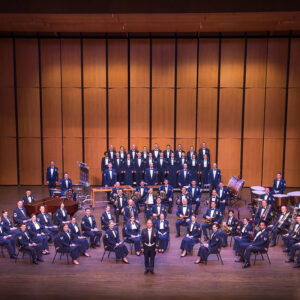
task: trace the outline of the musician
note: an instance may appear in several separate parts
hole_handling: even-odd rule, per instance
[[[183,145],[179,144],[178,143],[177,150],[175,150],[175,157],[178,161],[179,160],[182,158],[182,154],[185,153],[183,149],[182,150],[182,146]]]
[[[113,161],[112,164],[113,169],[114,169],[117,174],[117,181],[119,182],[123,180],[122,175],[123,175],[122,170],[123,172],[123,159],[120,158],[120,153],[118,152],[116,152],[116,156]]]
[[[59,226],[63,226],[62,225],[69,222],[69,218],[65,207],[63,201],[60,205],[60,208],[58,208],[54,216],[54,223]]]
[[[175,158],[176,158],[178,162],[178,166],[179,170],[184,169],[184,164],[187,164],[187,166],[189,162],[185,156],[185,152],[182,152],[180,159],[178,156],[177,158],[175,153]]]
[[[5,246],[10,256],[10,258],[15,259],[17,258],[15,250],[15,238],[13,235],[6,233],[4,227],[3,222],[1,217],[0,219],[0,246]]]
[[[210,187],[210,190],[215,189],[217,188],[221,180],[221,172],[218,168],[217,170],[217,164],[215,163],[213,163],[213,168],[209,170],[208,175],[208,183]]]
[[[41,245],[37,244],[38,243],[33,242],[29,235],[29,232],[27,231],[26,224],[21,224],[20,228],[21,232],[21,233],[18,237],[18,244],[20,245],[20,249],[23,249],[29,252],[31,256],[33,265],[34,264],[38,264],[38,261],[43,262],[42,255],[42,249]]]
[[[133,180],[134,164],[132,159],[131,158],[129,153],[128,152],[126,160],[124,160],[123,165],[124,183],[126,185],[133,185]]]
[[[4,231],[9,235],[11,235],[15,237],[21,233],[19,229],[17,227],[13,226],[13,224],[9,216],[8,217],[8,212],[7,210],[3,210],[2,212],[2,216],[1,220],[3,228]]]
[[[107,152],[108,152],[110,161],[111,161],[115,158],[116,150],[115,152],[114,147],[115,146],[111,145],[110,146]]]
[[[196,218],[194,214],[193,216],[192,214],[191,219],[188,223],[187,221],[187,233],[185,237],[182,240],[180,248],[182,250],[181,257],[182,258],[186,256],[188,254],[186,253],[191,253],[195,244],[198,243],[201,238],[201,228],[199,223],[197,221],[196,223]]]
[[[112,163],[110,163],[109,162],[108,167],[104,172],[104,179],[103,183],[105,187],[114,186],[117,181],[117,174],[116,170],[112,168]]]
[[[124,209],[126,205],[127,207],[127,198],[123,193],[123,191],[119,189],[118,192],[118,194],[114,203],[116,218],[116,222],[118,225],[119,221],[119,216],[124,213]]]
[[[292,246],[295,244],[300,242],[300,217],[299,214],[296,218],[296,221],[291,230],[286,234],[282,236],[282,237],[284,244],[284,248],[283,252],[289,252]]]
[[[113,248],[116,256],[116,259],[121,259],[123,263],[128,264],[129,264],[129,261],[127,260],[128,250],[126,246],[123,242],[120,241],[119,234],[118,230],[115,230],[114,227],[115,227],[115,223],[112,221],[109,222],[109,227],[106,232],[105,238],[107,241],[108,245]]]
[[[153,166],[153,163],[150,163],[149,166],[150,167],[146,169],[145,174],[145,182],[149,185],[157,185],[158,181],[157,176],[157,168],[156,170]]]
[[[275,180],[274,178],[272,193],[279,194],[283,194],[283,193],[286,188],[286,183],[284,179],[282,177],[281,173],[277,173],[276,178]]]
[[[201,155],[201,160],[199,156],[199,160],[200,169],[201,179],[201,183],[202,187],[203,187],[208,184],[208,174],[211,167],[210,164],[210,162],[207,155],[206,154],[202,157]]]
[[[247,242],[239,243],[239,245],[237,249],[238,254],[240,255],[240,259],[236,260],[236,262],[245,262],[245,263],[242,268],[247,268],[251,266],[250,263],[250,257],[252,252],[262,251],[268,248],[269,240],[268,232],[266,229],[266,223],[262,220],[259,224],[260,229],[256,234],[252,242],[248,243]]]
[[[233,248],[237,255],[237,251],[238,245],[240,243],[246,242],[249,243],[251,240],[252,233],[253,227],[252,229],[253,224],[254,223],[250,222],[248,218],[244,218],[242,222],[237,226],[237,229],[240,233],[240,235],[236,237],[235,238]]]
[[[297,250],[299,251],[298,253],[296,265],[295,263],[294,268],[300,268],[300,242],[298,242],[291,246],[290,250],[288,254],[288,260],[284,261],[287,263],[294,262],[294,258]]]
[[[141,250],[144,254],[144,258],[145,270],[144,274],[146,274],[149,272],[154,275],[154,270],[155,256],[157,251],[158,241],[158,234],[157,229],[153,228],[153,224],[150,218],[147,222],[147,228],[144,228],[141,233],[141,242],[142,246]]]
[[[172,212],[173,200],[173,188],[172,186],[168,184],[168,179],[166,179],[165,178],[164,183],[159,189],[159,194],[164,193],[165,196],[163,200],[162,198],[162,202],[168,205],[168,213],[170,213]]]
[[[58,233],[59,231],[58,226],[54,225],[49,216],[48,213],[45,213],[45,207],[43,206],[40,207],[40,212],[37,216],[37,222],[39,222],[41,226],[42,230],[46,235],[50,237],[50,242],[53,242],[55,237]]]
[[[148,156],[146,160],[144,160],[145,168],[146,171],[149,167],[150,169],[150,165],[153,164],[153,167],[156,168],[156,161],[153,157],[152,152],[149,152]]]
[[[64,178],[60,180],[61,195],[64,196],[68,190],[72,190],[72,181],[69,177],[68,173],[64,173]]]
[[[197,184],[198,180],[198,174],[200,173],[199,171],[199,167],[196,157],[195,153],[194,155],[193,155],[191,160],[188,160],[188,167],[191,172],[191,180],[195,180]]]
[[[134,160],[134,171],[136,183],[136,186],[139,186],[141,181],[142,181],[144,176],[145,170],[145,165],[144,161],[140,152],[138,152],[136,158]]]
[[[217,203],[216,204],[216,208],[220,209],[220,199],[218,195],[217,196],[217,191],[214,189],[213,188],[210,198],[209,196],[209,201],[208,199],[207,204],[209,204],[209,205],[213,202]]]
[[[176,237],[180,237],[180,226],[187,226],[192,214],[192,208],[188,203],[187,199],[183,199],[182,201],[182,205],[179,205],[176,214],[178,218],[176,222],[176,230],[177,234]]]
[[[171,153],[173,153],[173,150],[172,152],[171,148],[169,144],[166,146],[166,150],[164,150],[163,155],[164,153],[164,158],[168,160],[171,158]]]
[[[190,150],[187,152],[187,159],[189,162],[193,160],[194,159],[198,160],[197,159],[197,154],[193,146],[190,146]],[[193,156],[194,154],[194,158]]]
[[[188,191],[185,186],[181,188],[181,193],[178,194],[176,200],[177,206],[182,205],[184,199],[186,199],[188,204],[191,205],[192,203],[189,192]]]
[[[146,146],[143,147],[142,157],[145,163],[146,159],[147,160],[149,153]]]
[[[27,189],[25,193],[25,194],[22,199],[24,204],[33,203],[35,200],[34,195],[33,197],[32,193],[30,189]]]
[[[202,148],[199,149],[198,155],[199,159],[203,157],[205,156],[203,155],[206,155],[208,160],[210,161],[210,151],[206,146],[206,142],[202,142]]]
[[[177,177],[179,172],[178,163],[174,156],[174,154],[172,151],[170,159],[168,160],[167,171],[167,178],[169,182],[169,184],[173,187],[177,187]]]
[[[105,153],[104,151],[104,156],[101,161],[101,165],[102,177],[102,182],[104,182],[104,173],[107,168],[108,168],[108,164],[110,163],[109,153],[106,151]]]
[[[178,177],[178,183],[179,187],[188,186],[190,185],[191,181],[191,172],[192,171],[188,170],[188,165],[186,163],[183,165],[183,169],[180,170]]]
[[[69,228],[68,224],[64,224],[62,230],[59,234],[58,243],[61,250],[67,251],[69,252],[72,259],[73,264],[78,265],[79,265],[78,258],[80,254],[80,246],[75,244],[72,240],[71,233],[69,232]]]
[[[129,152],[130,156],[133,161],[136,159],[137,155],[138,151],[139,152],[136,148],[136,145],[134,144],[133,143],[132,148]]]
[[[222,214],[220,210],[216,208],[216,204],[215,202],[211,202],[210,206],[207,210],[203,216],[206,222],[202,223],[202,229],[204,236],[204,240],[207,241],[208,239],[208,234],[207,229],[212,228],[212,226],[215,222],[216,223],[219,225],[221,224],[222,220]]]
[[[134,244],[135,252],[137,256],[140,256],[141,252],[141,242],[140,227],[140,223],[137,221],[136,220],[134,216],[132,215],[125,225],[124,231],[126,239],[130,241],[130,242]]]
[[[191,198],[192,202],[192,204],[195,204],[195,215],[199,214],[198,213],[199,208],[201,203],[201,198],[202,194],[201,189],[197,184],[196,186],[196,180],[192,180],[191,185],[187,190]]]
[[[90,257],[90,256],[87,251],[89,248],[89,243],[87,237],[84,237],[81,232],[74,216],[73,218],[72,216],[70,224],[68,222],[69,232],[71,234],[71,238],[72,242],[73,243],[79,246],[79,250],[81,255],[88,257]]]
[[[156,205],[155,203],[152,207],[151,214],[151,216],[150,216],[152,220],[154,225],[155,225],[159,218],[160,214],[163,214],[166,219],[167,215],[167,210],[165,206],[160,202],[162,202],[160,197],[159,196],[156,200]]]
[[[117,181],[114,186],[110,194],[110,197],[114,199],[118,196],[118,190],[121,190],[123,195],[124,193],[124,191],[122,187],[121,186],[119,181]]]
[[[114,219],[112,215],[110,205],[106,205],[105,210],[102,214],[101,219],[101,225],[102,229],[106,231],[107,230],[109,226],[109,222],[112,221],[114,222]],[[117,225],[116,228],[117,230]]]
[[[213,224],[212,227],[212,233],[208,243],[201,246],[200,247],[198,251],[198,257],[196,261],[194,262],[195,264],[206,263],[209,255],[221,249],[222,238],[221,237],[219,232],[218,231],[219,225],[217,224]]]
[[[265,188],[265,194],[264,194],[259,197],[263,200],[267,201],[267,203],[269,206],[270,204],[273,209],[274,205],[274,198],[272,193],[271,193],[269,188]]]
[[[135,199],[136,197],[135,204],[138,210],[139,213],[140,211],[140,205],[146,204],[145,203],[146,199],[149,189],[146,185],[145,187],[145,183],[143,180],[140,182],[140,186],[136,187],[136,189],[134,193]]]
[[[134,201],[131,199],[129,199],[128,204],[124,209],[124,215],[123,213],[125,223],[129,221],[130,217],[133,216],[135,217],[135,220],[138,220],[138,212],[137,208],[134,204]]]
[[[159,219],[154,225],[158,232],[158,251],[159,253],[163,253],[167,250],[169,241],[169,223],[165,218],[164,213],[160,214]]]
[[[51,190],[56,188],[56,185],[59,179],[58,169],[55,165],[54,161],[50,161],[50,165],[47,169],[46,176],[47,185],[48,183],[50,197],[54,196],[53,195],[53,191]]]
[[[84,232],[84,235],[88,236],[90,239],[90,243],[92,248],[95,248],[100,246],[100,239],[102,235],[101,229],[100,231],[97,227],[97,226],[95,218],[91,213],[91,209],[87,208],[85,210],[85,216],[83,216],[81,224],[82,231]]]
[[[222,247],[227,247],[228,245],[227,238],[229,235],[234,236],[235,236],[239,233],[237,231],[239,224],[239,223],[238,219],[234,217],[234,210],[230,209],[228,212],[228,217],[226,222],[223,222],[223,227],[226,229],[223,229],[220,233],[221,238],[222,236]]]
[[[13,218],[14,224],[18,227],[20,227],[22,224],[27,222],[31,220],[30,219],[26,212],[25,208],[23,206],[23,201],[18,201],[17,203],[17,207],[13,212]]]
[[[227,204],[229,196],[229,193],[227,188],[225,187],[224,186],[222,181],[221,180],[216,190],[217,195],[219,199],[219,208],[222,213],[223,214],[224,214],[225,208]]]
[[[41,225],[37,222],[35,214],[32,214],[31,219],[32,220],[26,223],[28,234],[29,232],[30,238],[31,240],[36,243],[41,245],[42,249],[42,253],[43,255],[47,255],[50,254],[49,249],[48,240],[47,242],[47,237],[43,231]]]
[[[291,224],[292,219],[292,215],[287,211],[287,207],[286,206],[282,206],[281,209],[281,213],[273,225],[269,225],[267,229],[271,231],[272,233],[272,242],[270,246],[271,247],[272,247],[276,246],[276,242],[278,234],[283,234],[287,233]]]
[[[150,218],[152,210],[153,205],[156,203],[156,197],[157,199],[156,195],[153,194],[153,190],[151,187],[148,192],[148,195],[146,196],[145,205],[146,205],[145,212],[145,216],[147,220]]]
[[[158,184],[162,184],[166,175],[168,163],[164,156],[163,152],[160,152],[159,157],[156,163],[157,170],[158,174]]]
[[[263,200],[262,199],[262,203],[261,207],[259,207],[256,214],[255,215],[255,219],[254,221],[255,225],[261,224],[260,223],[260,221],[265,221],[267,225],[268,224],[270,223],[273,217],[273,213],[271,209],[271,205],[267,205],[267,201]]]
[[[126,159],[126,155],[127,155],[125,151],[124,146],[120,146],[120,149],[119,154],[121,159],[124,160]]]
[[[158,157],[159,159],[159,154],[161,151],[159,148],[157,143],[154,144],[154,149],[152,151],[152,155],[154,160],[157,161]]]

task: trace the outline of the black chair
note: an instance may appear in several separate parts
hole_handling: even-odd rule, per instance
[[[1,253],[3,257],[5,257],[4,250],[5,247],[6,249],[5,245],[0,245]]]
[[[102,262],[107,251],[108,253],[108,258],[110,257],[110,253],[112,252],[115,253],[114,249],[110,244],[109,246],[108,241],[106,235],[107,234],[104,234],[103,239],[104,251],[103,255],[101,259],[101,263]],[[117,258],[115,258],[116,262],[117,264]]]
[[[69,260],[70,252],[69,250],[63,249],[61,248],[59,236],[55,238],[54,243],[55,250],[55,254],[52,261],[52,264],[54,264],[57,254],[60,254],[60,261],[61,259],[65,254],[67,258],[67,262],[69,265]]]
[[[220,253],[222,248],[222,240],[220,239],[217,250],[209,253],[209,255],[214,254],[217,256],[218,261],[220,261],[223,266],[224,264]],[[207,264],[207,261],[204,263]]]
[[[267,257],[270,265],[271,263],[268,253],[269,247],[269,243],[267,247],[268,248],[266,248],[261,251],[255,251],[254,254],[255,255],[253,265],[255,265],[256,261],[257,255],[261,255],[262,260],[264,260],[264,255],[263,257],[264,253]]]
[[[25,255],[28,254],[30,264],[31,262],[32,264],[32,259],[30,251],[29,251],[18,245],[17,248],[18,246],[18,250],[16,255],[15,262],[16,263],[19,258],[19,254],[22,253],[22,257],[24,260]]]

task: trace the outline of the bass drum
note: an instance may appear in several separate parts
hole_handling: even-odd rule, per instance
[[[227,188],[229,192],[231,197],[235,198],[239,198],[240,196],[241,191],[243,186],[245,182],[245,181],[237,177],[233,176],[232,176],[229,181],[227,187]]]

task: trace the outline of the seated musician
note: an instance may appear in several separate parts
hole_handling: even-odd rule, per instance
[[[123,162],[123,167],[124,183],[125,185],[129,185],[132,186],[133,184],[133,177],[134,167],[134,163],[128,152],[127,157]]]
[[[162,184],[167,174],[168,161],[164,158],[164,156],[163,152],[160,152],[159,157],[156,163],[157,170],[158,174],[158,184]]]
[[[131,216],[134,216],[137,221],[138,219],[138,212],[137,208],[134,204],[134,201],[131,199],[128,200],[128,205],[124,207],[124,212],[123,217],[124,215],[124,219],[125,225],[127,221],[128,222]]]
[[[22,201],[23,199],[23,204],[33,203],[35,200],[34,195],[33,197],[32,193],[30,189],[27,189],[24,196],[23,195]]]
[[[59,226],[63,226],[62,225],[69,222],[69,219],[68,214],[65,207],[63,201],[60,205],[60,206],[55,213],[54,218],[54,223]]]
[[[184,199],[186,199],[188,204],[191,205],[192,202],[191,201],[190,195],[186,187],[182,187],[181,189],[181,193],[178,194],[176,200],[177,206],[182,205]]]
[[[296,264],[295,263],[294,268],[300,268],[300,242],[298,242],[292,245],[288,254],[288,256],[289,258],[284,262],[288,263],[290,263],[294,262],[295,254],[296,256],[296,251],[298,251],[298,254]]]
[[[23,201],[18,201],[17,203],[17,207],[13,212],[13,218],[14,224],[18,227],[20,227],[22,224],[27,222],[31,220],[30,219],[26,212],[25,208],[23,206]]]
[[[192,208],[188,203],[187,199],[183,199],[182,201],[182,205],[179,205],[176,214],[178,218],[176,222],[176,230],[177,234],[176,237],[180,237],[180,226],[187,226],[192,214]]]
[[[149,168],[146,169],[145,174],[145,181],[147,185],[157,185],[158,181],[157,176],[157,169],[155,169],[153,163],[149,163]]]
[[[89,243],[87,237],[83,236],[76,221],[76,218],[72,216],[70,224],[68,222],[69,232],[71,234],[71,238],[72,242],[73,243],[79,246],[79,250],[81,255],[88,257],[90,257],[90,256],[87,251],[89,248]]]
[[[27,229],[28,232],[31,240],[37,244],[40,244],[42,248],[42,253],[43,255],[47,255],[50,254],[49,249],[49,247],[46,234],[43,232],[42,227],[37,221],[36,219],[36,215],[32,213],[31,217],[31,221],[30,221],[26,223]]]
[[[167,217],[167,210],[165,206],[160,202],[162,202],[160,197],[159,196],[156,200],[156,205],[155,203],[152,207],[151,216],[150,216],[152,220],[154,226],[159,219],[160,214],[164,214],[165,218]]]
[[[6,247],[11,259],[16,259],[15,245],[16,241],[15,242],[15,237],[11,234],[6,233],[4,227],[3,222],[1,216],[0,219],[0,246],[4,246]]]
[[[173,153],[172,149],[171,151],[171,147],[169,144],[166,146],[166,150],[163,151],[164,157],[165,159],[169,160],[171,157],[171,153]]]
[[[209,170],[208,175],[208,182],[210,189],[210,191],[217,188],[221,180],[221,172],[218,168],[217,170],[217,164],[215,163],[213,163],[213,168]]]
[[[124,194],[124,191],[122,187],[121,186],[119,181],[117,181],[114,186],[111,192],[110,193],[110,197],[111,201],[113,201],[114,202],[118,194],[118,190],[121,189],[123,194]]]
[[[159,157],[159,155],[161,151],[159,148],[157,143],[154,144],[154,149],[151,151],[152,153],[153,158],[156,162]]]
[[[141,152],[143,160],[144,160],[145,163],[148,157],[149,153],[146,146],[143,146],[143,152]]]
[[[127,261],[128,250],[126,246],[123,242],[120,241],[119,234],[118,230],[114,230],[115,224],[112,220],[111,222],[110,220],[109,227],[106,232],[106,235],[105,235],[108,245],[113,248],[117,259],[121,259],[123,263],[129,264],[128,259]]]
[[[114,186],[117,181],[117,174],[116,170],[112,168],[112,163],[110,163],[109,162],[108,167],[104,172],[104,175],[103,180],[104,178],[103,185],[106,187],[110,187]]]
[[[202,142],[202,148],[200,148],[198,152],[198,156],[199,158],[204,156],[205,154],[207,157],[209,161],[210,159],[210,151],[206,146],[206,142]]]
[[[53,191],[51,190],[56,188],[56,185],[59,179],[58,169],[55,165],[54,161],[50,161],[50,165],[47,169],[46,174],[46,180],[48,185],[50,197],[54,196],[53,195]]]
[[[209,205],[213,202],[216,203],[216,209],[217,207],[220,211],[220,199],[218,195],[217,194],[216,189],[213,189],[211,194],[209,198],[209,200],[207,200],[207,204]]]
[[[91,209],[87,208],[85,210],[85,216],[83,216],[81,224],[81,227],[84,234],[90,238],[90,243],[92,248],[95,248],[100,246],[100,239],[102,235],[101,229],[100,231],[97,227],[97,226],[95,218],[91,213]]]
[[[261,224],[260,223],[260,221],[265,221],[267,225],[268,224],[270,223],[273,217],[273,213],[272,210],[271,205],[267,205],[267,201],[263,200],[262,199],[262,203],[261,207],[259,207],[256,214],[255,213],[255,217],[254,221],[255,225]]]
[[[167,250],[168,246],[169,238],[169,223],[165,218],[164,213],[160,214],[159,219],[155,224],[155,227],[158,232],[158,251],[159,253],[163,253]]]
[[[61,194],[63,196],[65,195],[67,191],[72,190],[72,181],[69,177],[68,173],[64,173],[64,178],[62,178],[60,182]]]
[[[223,214],[224,214],[225,208],[227,204],[229,196],[229,193],[226,187],[224,187],[223,183],[221,180],[216,190],[217,194],[218,197],[220,202],[219,203],[219,208],[222,213]]]
[[[38,261],[43,262],[42,255],[42,249],[41,245],[36,243],[31,239],[28,230],[27,232],[26,224],[22,224],[20,227],[21,233],[18,237],[18,244],[20,245],[20,249],[27,251],[30,253],[32,259],[32,263],[34,264],[38,264]]]
[[[49,216],[48,213],[45,213],[45,207],[43,206],[40,207],[40,212],[37,216],[37,220],[40,224],[44,233],[50,237],[50,242],[53,242],[56,235],[58,234],[59,230],[58,226],[56,225],[54,225]]]
[[[170,213],[172,212],[173,200],[173,188],[172,186],[168,184],[168,179],[165,179],[164,182],[165,183],[161,186],[160,187],[158,192],[158,194],[159,192],[161,199],[163,194],[163,197],[162,202],[168,205],[168,212]]]
[[[292,215],[287,211],[287,207],[286,206],[282,206],[281,209],[281,213],[276,220],[273,225],[269,225],[267,229],[271,231],[272,233],[272,242],[270,246],[271,247],[277,246],[276,245],[276,243],[278,234],[286,234],[288,231],[291,224]]]
[[[134,172],[136,184],[136,186],[139,186],[141,181],[142,181],[144,176],[145,170],[145,163],[140,152],[138,152],[137,155],[134,160]]]
[[[76,245],[72,240],[71,233],[69,232],[69,228],[68,224],[64,224],[62,228],[62,230],[59,234],[59,238],[58,239],[59,243],[59,247],[61,250],[68,251],[70,254],[73,264],[78,265],[79,265],[78,258],[80,254],[80,249],[79,245]]]
[[[13,235],[15,237],[21,233],[20,231],[17,227],[13,226],[13,224],[9,216],[8,217],[8,212],[7,210],[3,210],[2,212],[2,216],[1,220],[4,231],[9,235]]]
[[[194,214],[193,216],[192,214],[191,219],[188,223],[187,221],[187,233],[185,237],[182,240],[180,248],[182,250],[181,257],[184,257],[188,254],[186,253],[191,253],[193,250],[194,245],[199,242],[199,239],[201,239],[201,228],[199,223],[197,221],[196,223],[196,218]]]
[[[248,218],[244,218],[242,222],[237,226],[237,229],[240,233],[240,235],[236,237],[235,237],[233,249],[236,253],[237,256],[237,250],[239,242],[240,243],[246,242],[250,242],[251,240],[253,227],[253,223],[249,221],[249,219]]]
[[[178,179],[178,183],[179,187],[182,187],[189,186],[191,182],[191,172],[192,171],[188,170],[188,166],[186,162],[183,166],[183,170],[182,168],[179,172]]]
[[[127,197],[123,194],[123,190],[119,189],[118,192],[118,194],[116,198],[114,203],[116,218],[116,222],[118,225],[119,221],[119,216],[124,213],[124,209],[127,205]]]
[[[188,189],[188,192],[191,198],[192,204],[195,204],[195,215],[199,214],[198,213],[199,208],[201,203],[201,198],[202,194],[201,189],[197,184],[196,186],[196,180],[192,180],[191,185]]]
[[[138,210],[139,213],[140,211],[140,205],[144,205],[146,200],[146,199],[149,189],[146,185],[145,187],[145,183],[143,180],[140,182],[140,186],[136,187],[136,189],[134,193],[135,200],[135,204]]]
[[[210,162],[207,155],[206,154],[200,157],[199,158],[200,171],[201,177],[201,186],[203,187],[208,184],[208,174],[211,167],[210,166]]]
[[[156,197],[157,199],[156,195],[153,194],[153,190],[154,189],[150,188],[147,197],[146,195],[145,206],[146,204],[145,209],[145,216],[147,220],[150,218],[152,210],[153,205],[156,203]]]
[[[210,206],[207,210],[203,216],[204,219],[202,225],[202,229],[204,236],[204,240],[207,241],[208,239],[208,234],[207,230],[212,227],[213,224],[216,223],[219,225],[221,224],[222,220],[222,213],[216,207],[216,203],[214,202],[212,202]]]
[[[221,249],[222,238],[221,237],[219,232],[218,231],[219,225],[214,223],[212,226],[212,233],[208,243],[201,246],[200,247],[198,251],[198,257],[196,261],[194,262],[195,264],[206,263],[209,255]]]
[[[286,183],[284,179],[282,177],[281,173],[277,173],[276,178],[275,180],[274,178],[272,193],[275,194],[283,194],[284,190],[285,192],[286,187]]]
[[[117,177],[117,181],[122,181],[122,173],[123,163],[123,159],[120,158],[120,153],[118,152],[116,152],[116,156],[113,161],[112,164],[113,169],[116,171]],[[105,170],[104,171],[105,173]]]
[[[222,247],[227,247],[228,245],[227,238],[229,235],[234,236],[235,236],[238,234],[237,229],[239,225],[239,223],[238,219],[234,217],[234,210],[230,209],[228,212],[228,217],[226,222],[223,222],[223,228],[224,228],[220,233],[221,238],[222,236]]]
[[[174,154],[172,151],[170,159],[168,160],[167,171],[167,175],[168,183],[173,187],[177,187],[178,183],[178,176],[179,170],[178,161],[175,159]]]
[[[190,163],[193,159],[193,155],[194,157],[197,161],[197,154],[194,148],[194,146],[190,146],[190,149],[187,153],[187,159]]]
[[[106,205],[105,210],[102,214],[101,219],[101,226],[103,230],[107,230],[108,228],[109,223],[110,221],[114,221],[114,219],[111,212],[111,208],[110,205]]]
[[[295,244],[300,242],[300,215],[299,214],[296,218],[296,221],[294,225],[288,234],[283,235],[282,237],[284,244],[284,248],[283,252],[289,252],[292,246]]]
[[[271,193],[269,188],[265,188],[265,194],[264,194],[259,197],[263,200],[267,201],[267,203],[269,206],[270,204],[273,209],[274,205],[274,198],[272,193]]]
[[[268,232],[266,229],[266,224],[263,220],[259,224],[259,226],[260,230],[256,233],[252,242],[247,242],[239,243],[237,248],[237,252],[240,257],[241,258],[235,261],[238,262],[245,262],[245,263],[242,268],[247,268],[251,266],[250,263],[250,257],[252,252],[262,251],[267,249],[268,248],[269,240]]]
[[[140,227],[140,223],[137,221],[136,220],[134,216],[132,215],[125,225],[124,231],[126,239],[133,243],[134,244],[135,252],[137,256],[140,256],[141,252],[141,240]]]

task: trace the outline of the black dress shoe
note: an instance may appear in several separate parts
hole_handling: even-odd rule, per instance
[[[17,256],[15,255],[10,256],[11,259],[17,259]]]
[[[38,265],[38,262],[36,260],[31,263]]]
[[[288,253],[289,252],[288,249],[284,249],[283,251],[284,253]]]
[[[145,270],[144,272],[145,276],[149,271],[147,270]]]
[[[276,243],[273,243],[269,246],[271,247],[275,247],[276,245]]]
[[[294,265],[293,268],[300,268],[300,263],[298,263]]]
[[[194,264],[200,264],[202,262],[200,261],[196,262],[195,260]]]
[[[126,261],[122,259],[122,262],[126,264],[129,264],[129,261]]]
[[[289,259],[284,262],[286,263],[291,263],[295,261],[293,259]]]
[[[236,262],[244,262],[244,259],[240,258],[236,260],[234,261]]]
[[[242,268],[247,268],[251,266],[249,263],[245,263]]]

